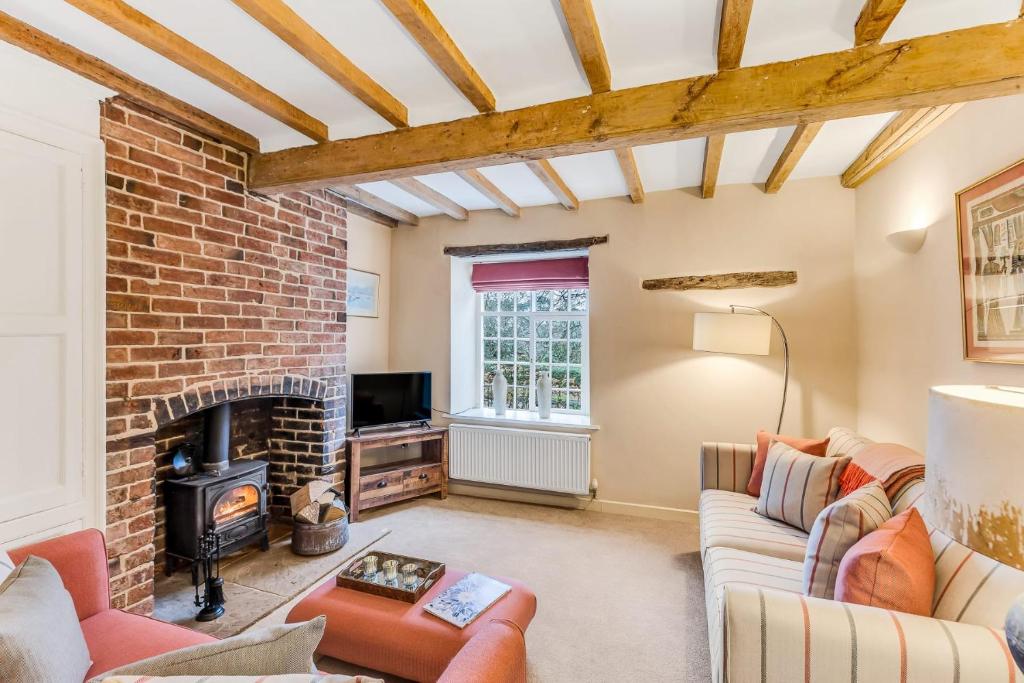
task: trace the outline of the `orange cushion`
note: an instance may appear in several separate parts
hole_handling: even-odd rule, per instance
[[[535,594],[521,582],[495,576],[513,589],[462,630],[424,611],[422,606],[465,576],[465,572],[448,568],[444,576],[415,604],[338,587],[333,576],[297,604],[286,617],[288,622],[304,621],[321,614],[327,617],[326,631],[316,652],[356,665],[417,681],[436,681],[459,651],[493,620],[508,620],[525,632],[536,611],[537,601]]]
[[[935,573],[934,558],[927,529],[917,509],[912,508],[893,517],[876,530],[866,535],[848,550],[840,564],[835,591],[835,599],[839,601],[872,606],[930,617],[932,600],[935,589]]]
[[[171,651],[198,644],[216,641],[214,637],[176,625],[141,616],[112,609],[108,609],[83,620],[81,626],[93,663],[87,674],[87,679],[118,667]]]
[[[753,496],[760,496],[761,485],[768,449],[773,441],[778,441],[809,455],[824,456],[829,442],[829,438],[819,439],[800,438],[775,434],[761,430],[756,434],[757,449],[747,489],[748,493]]]

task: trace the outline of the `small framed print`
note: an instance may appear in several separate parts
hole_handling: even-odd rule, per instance
[[[347,284],[347,316],[379,318],[378,306],[380,278],[379,274],[353,269],[349,269]]]
[[[1024,363],[1024,159],[957,193],[956,201],[964,338],[964,356],[966,360],[1003,363]]]

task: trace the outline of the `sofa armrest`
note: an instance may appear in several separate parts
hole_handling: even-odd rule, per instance
[[[744,444],[704,442],[701,448],[701,490],[713,489],[745,493],[751,474],[756,453],[756,444]]]
[[[526,683],[526,655],[524,635],[518,625],[508,620],[493,620],[471,639],[453,659],[436,683]]]
[[[717,668],[720,679],[736,683],[759,683],[765,680],[812,680],[816,683],[848,683],[852,680],[921,683],[958,680],[962,683],[1019,680],[1002,631],[988,627],[942,620],[745,585],[728,585],[722,605],[724,662]]]
[[[59,574],[73,601],[80,621],[110,608],[109,584],[105,543],[102,533],[95,529],[87,529],[22,547],[10,549],[8,553],[15,563],[20,563],[31,554],[50,562]]]

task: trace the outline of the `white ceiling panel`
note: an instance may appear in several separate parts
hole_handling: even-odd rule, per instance
[[[603,151],[550,159],[552,165],[572,191],[580,200],[584,200],[625,195],[629,193],[614,151]]]
[[[765,182],[796,127],[790,126],[784,128],[747,131],[726,136],[718,180],[719,184],[752,183],[761,183]]]
[[[1021,2],[1017,0],[908,0],[882,39],[886,42],[924,35],[929,35],[972,26],[1009,21],[1017,18],[1021,10]]]
[[[378,181],[369,183],[363,183],[358,186],[388,202],[413,213],[419,216],[439,215],[441,211],[386,181]]]
[[[711,73],[716,70],[716,25],[719,0],[646,0],[642,2],[624,2],[620,0],[594,0],[594,8],[612,71],[612,88],[618,89]]]
[[[494,204],[454,173],[441,173],[417,177],[420,181],[449,198],[458,204],[469,210],[489,209],[496,208]]]
[[[513,163],[503,165],[481,168],[480,171],[516,203],[521,206],[536,206],[556,203],[556,199],[546,187],[524,163]]]
[[[698,186],[701,182],[705,138],[698,138],[675,142],[661,143],[633,148],[638,168],[646,191],[650,192],[685,187]]]
[[[327,124],[332,138],[354,136],[390,130],[392,126],[375,114],[325,74],[230,1],[222,0],[127,0],[132,6],[230,65],[305,112]]]
[[[892,119],[894,114],[887,113],[830,121],[825,123],[792,172],[791,179],[841,175],[850,164]]]
[[[494,94],[499,110],[513,109],[539,103],[573,97],[589,93],[587,81],[580,71],[566,35],[567,30],[556,0],[430,0],[428,5]]]
[[[853,46],[853,28],[865,0],[759,0],[754,2],[741,66],[747,66],[794,59],[806,56],[848,49]]]
[[[477,113],[475,109],[433,64],[379,0],[286,0],[289,5],[323,35],[349,59],[407,107],[411,125],[456,119]],[[337,137],[352,137],[375,131],[362,131],[353,126],[351,130],[339,124]],[[385,121],[376,117],[383,130],[392,128]],[[194,0],[194,1],[226,3],[230,0]],[[146,0],[161,4],[167,0]]]

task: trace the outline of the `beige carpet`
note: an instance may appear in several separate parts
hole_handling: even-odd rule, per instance
[[[549,683],[621,681],[670,682],[710,680],[697,522],[674,522],[454,496],[445,501],[425,498],[366,513],[353,530],[378,532],[388,528],[392,532],[372,547],[443,561],[454,567],[517,578],[531,587],[539,597],[538,613],[527,634],[530,681]],[[298,597],[253,626],[281,623]],[[319,663],[323,669],[340,673],[360,673],[355,668],[325,659]]]

